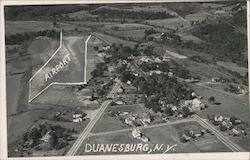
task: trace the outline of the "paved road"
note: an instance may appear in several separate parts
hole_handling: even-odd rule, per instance
[[[67,153],[66,156],[71,156],[75,155],[81,146],[81,145],[83,142],[88,136],[90,132],[95,125],[97,121],[98,121],[105,110],[112,101],[113,100],[107,100],[105,101],[104,101],[99,109],[100,110],[96,113],[95,118],[90,121],[86,127],[79,136],[77,140],[74,143],[70,149]],[[119,88],[121,84],[121,82],[120,81],[115,84],[110,93],[107,97],[110,98],[112,97],[114,93],[116,93]]]
[[[128,131],[130,131],[136,128],[139,129],[145,129],[159,127],[170,125],[181,123],[196,121],[197,120],[193,118],[189,118],[187,119],[183,119],[171,122],[162,123],[158,124],[151,125],[138,127],[135,127],[123,129],[118,130],[110,131],[95,133],[90,133],[89,137],[90,136],[97,136],[110,134],[123,132]]]
[[[208,120],[203,119],[197,115],[196,114],[192,116],[197,120],[198,124],[199,123],[205,128],[206,128],[210,129],[221,142],[234,152],[244,152],[245,150],[241,148],[241,147],[234,143],[229,139],[227,138],[219,131],[212,125],[208,122],[206,121]]]

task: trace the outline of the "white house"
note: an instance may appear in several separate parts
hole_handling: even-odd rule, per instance
[[[51,137],[50,132],[51,134],[51,130],[47,132],[41,139],[41,140],[45,142],[49,142],[49,140]]]
[[[137,139],[140,139],[141,138],[141,134],[140,130],[135,128],[135,129],[132,130],[132,136]]]
[[[192,109],[193,111],[202,110],[200,109],[205,108],[205,106],[199,99],[195,98],[192,102]]]

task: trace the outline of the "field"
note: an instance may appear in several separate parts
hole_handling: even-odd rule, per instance
[[[145,21],[146,23],[150,25],[164,28],[176,30],[178,26],[179,29],[180,28],[184,28],[189,26],[190,25],[178,18],[168,18],[170,19],[165,19],[153,20],[149,20]]]
[[[17,114],[19,115],[9,116],[7,121],[8,133],[8,144],[11,144],[15,142],[19,138],[38,120],[39,120],[40,116],[41,116],[47,112],[46,110],[34,110],[26,112],[22,113]]]
[[[91,101],[87,100],[90,96],[91,98],[91,92],[86,90],[80,91],[81,92],[76,92],[72,87],[68,86],[68,87],[60,85],[53,85],[50,87],[38,97],[35,99],[34,99],[33,103],[38,104],[42,104],[59,106],[63,106],[71,108],[74,107],[82,107],[92,109],[99,107],[99,103],[96,101]]]
[[[65,23],[58,23],[60,27],[61,28],[57,28],[53,27],[53,23],[49,21],[6,21],[5,28],[6,35],[12,35],[17,33],[32,32],[36,32],[42,30],[52,29],[61,30],[61,29],[68,30],[73,30],[75,26]]]
[[[234,63],[226,62],[219,61],[216,63],[220,66],[226,67],[224,68],[240,73],[243,77],[245,75],[248,70],[247,68],[241,67]]]
[[[8,108],[7,111],[7,115],[15,114],[17,111],[19,95],[20,86],[20,82],[22,77],[22,74],[18,74],[18,75],[7,76],[6,81],[6,87],[11,89],[9,91],[8,89],[6,94],[7,100],[7,104]]]
[[[93,35],[99,38],[104,41],[110,45],[114,43],[119,44],[124,44],[122,45],[132,47],[136,44],[134,42],[128,41],[112,36],[100,33],[93,33]]]
[[[200,12],[202,13],[198,13],[190,14],[185,16],[185,19],[189,21],[189,22],[194,21],[202,22],[202,21],[206,20],[206,19],[209,15],[209,14],[205,12]]]
[[[186,67],[189,71],[195,75],[199,75],[200,77],[210,81],[212,77],[213,78],[216,77],[231,78],[231,77],[223,72],[222,72],[218,70],[218,66],[212,64],[200,63],[193,61],[192,61],[189,59],[185,59],[183,60],[179,60],[176,62]],[[207,72],[204,72],[205,71]]]
[[[137,104],[133,105],[129,105],[113,106],[109,106],[104,113],[104,114],[101,118],[97,123],[93,129],[92,132],[95,133],[107,131],[117,130],[125,128],[128,128],[129,126],[120,121],[119,117],[112,117],[108,115],[107,111],[109,110],[113,111],[128,112],[134,114],[138,113],[142,113],[145,112],[146,108],[142,105],[139,104],[135,105]]]
[[[247,96],[243,97],[237,96],[232,96],[226,95],[222,93],[216,92],[216,91],[205,88],[199,86],[193,85],[192,87],[199,95],[203,97],[203,101],[208,103],[208,99],[210,96],[214,96],[216,100],[216,102],[220,102],[222,104],[218,105],[214,105],[208,104],[209,107],[205,109],[202,113],[202,115],[205,119],[206,118],[206,114],[215,115],[216,115],[219,113],[225,116],[235,116],[239,118],[245,122],[249,123],[249,108],[248,104],[249,104]]]
[[[142,24],[134,23],[126,23],[124,24],[119,24],[105,25],[105,28],[109,29],[116,28],[118,28],[116,29],[121,31],[122,30],[128,31],[126,30],[133,30],[146,29],[150,28],[150,26]]]
[[[181,134],[185,128],[190,129],[204,129],[196,122],[190,122],[186,123],[182,123],[173,125],[168,125],[159,127],[144,129],[140,130],[144,135],[150,139],[150,141],[142,144],[148,144],[150,148],[154,148],[155,144],[163,144],[163,150],[151,152],[154,153],[163,153],[166,149],[168,144],[170,146],[176,144],[178,145],[166,153],[185,153],[204,152],[221,151],[219,152],[226,151],[230,150],[224,146],[216,137],[206,134],[202,137],[197,140],[186,143],[181,143],[179,139],[179,134]],[[132,144],[143,143],[139,140],[135,140],[132,136],[131,131],[126,131],[124,132],[107,134],[107,135],[89,137],[83,144],[78,153],[81,155],[88,154],[110,154],[113,152],[107,153],[102,153],[104,152],[96,153],[91,152],[87,153],[85,151],[85,145],[88,144]],[[135,153],[148,153],[147,152],[140,152]],[[135,152],[128,152],[129,154]],[[121,152],[120,155],[125,153]]]

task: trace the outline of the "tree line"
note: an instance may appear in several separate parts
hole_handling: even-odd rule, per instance
[[[53,29],[54,30],[47,30],[35,32],[31,32],[17,33],[14,35],[10,35],[5,37],[5,41],[6,45],[12,45],[21,44],[25,41],[29,41],[34,39],[35,38],[39,36],[45,36],[50,37],[54,39],[59,39],[59,37],[60,33],[57,31]]]

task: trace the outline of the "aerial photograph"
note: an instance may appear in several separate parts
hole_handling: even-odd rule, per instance
[[[31,157],[109,155],[199,153],[224,152],[250,152],[250,127],[247,34],[247,1],[222,1],[220,2],[189,2],[125,3],[73,4],[39,5],[4,5],[5,35],[7,136],[8,157]]]

